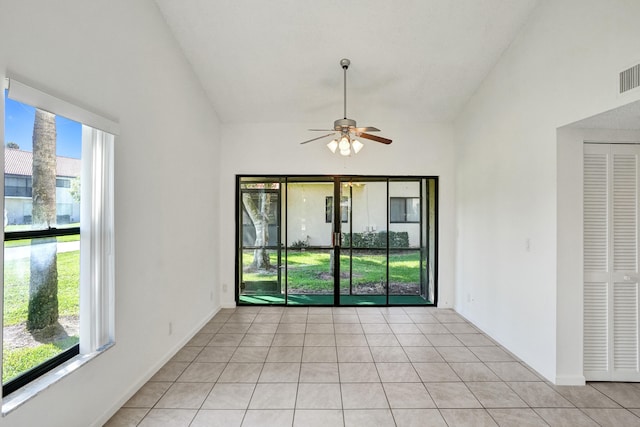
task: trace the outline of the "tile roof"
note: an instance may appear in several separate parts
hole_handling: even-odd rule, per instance
[[[25,151],[17,149],[13,149],[5,147],[5,174],[19,175],[28,176],[32,176],[32,167],[33,157],[32,152]],[[81,166],[81,160],[79,159],[57,156],[57,167],[56,176],[75,177],[80,176]]]

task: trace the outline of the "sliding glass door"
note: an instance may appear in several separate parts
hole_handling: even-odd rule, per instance
[[[238,240],[237,303],[242,304],[336,305],[414,305],[435,304],[437,296],[436,276],[437,256],[437,178],[429,177],[305,177],[238,177]]]
[[[389,267],[388,271],[389,289],[389,304],[412,304],[417,301],[435,299],[435,240],[436,226],[435,217],[436,187],[434,180],[424,179],[390,179],[388,190],[389,214]]]
[[[335,301],[334,258],[333,232],[336,228],[334,224],[334,181],[332,177],[306,178],[288,178],[286,186],[286,257],[283,265],[286,278],[286,303],[292,305],[333,305]]]
[[[387,304],[388,283],[387,278],[388,257],[387,248],[387,179],[373,178],[340,178],[340,185],[341,193],[346,201],[345,205],[349,207],[349,221],[341,228],[340,303],[345,305],[358,304]]]
[[[283,291],[281,270],[282,256],[282,249],[281,245],[282,237],[281,229],[282,217],[281,213],[282,185],[280,178],[244,178],[238,185],[238,203],[241,208],[238,218],[237,240],[239,244],[239,250],[237,254],[241,280],[236,284],[237,292],[244,297],[242,302],[257,304],[273,304],[282,303],[281,295]]]

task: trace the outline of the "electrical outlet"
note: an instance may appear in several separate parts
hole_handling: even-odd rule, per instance
[[[227,284],[223,284],[222,288],[223,292],[225,292],[226,293],[228,289]]]
[[[172,322],[169,322],[168,329],[169,335],[172,335],[172,331],[173,327],[172,326]]]
[[[210,294],[210,300],[213,301],[214,295],[213,291],[211,291]]]

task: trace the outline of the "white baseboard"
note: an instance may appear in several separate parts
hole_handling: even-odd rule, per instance
[[[585,385],[586,381],[584,375],[558,375],[555,379],[555,385],[564,386],[581,386]]]
[[[90,426],[93,427],[101,427],[145,384],[181,349],[223,308],[224,307],[218,306],[212,313],[199,323],[161,359],[141,376],[138,380],[133,383],[119,400],[115,404],[105,411],[103,415]]]

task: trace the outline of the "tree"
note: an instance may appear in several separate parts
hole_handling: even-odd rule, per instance
[[[270,260],[268,251],[266,247],[269,241],[269,219],[271,204],[271,194],[265,191],[258,193],[243,192],[242,197],[243,205],[247,212],[254,226],[256,236],[254,246],[257,246],[254,250],[254,258],[250,268],[256,270],[271,268]],[[258,197],[259,205],[256,205],[253,196],[255,193]]]
[[[81,180],[79,176],[71,179],[70,188],[70,194],[72,198],[75,202],[79,203],[81,199]]]
[[[32,229],[50,229],[56,225],[56,134],[55,115],[41,110],[36,109],[33,133],[32,202]],[[55,324],[58,319],[58,302],[57,241],[55,237],[33,239],[31,246],[29,299],[27,325],[27,330],[38,330]]]
[[[6,147],[10,149],[20,149],[19,145],[16,143],[11,141],[6,143]]]

